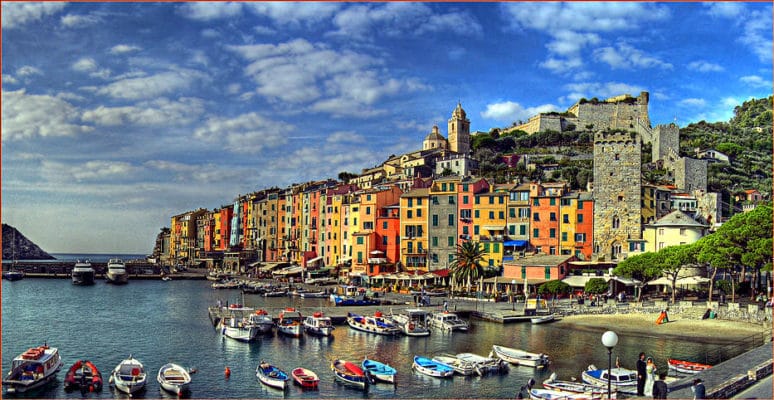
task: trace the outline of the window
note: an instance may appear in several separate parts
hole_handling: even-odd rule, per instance
[[[493,196],[489,196],[489,203],[490,205],[495,204],[494,202],[494,198]]]
[[[447,245],[451,247],[455,246],[455,240],[454,236],[450,236],[446,239],[448,240]]]
[[[489,253],[490,251],[490,244],[489,242],[485,242],[483,245],[484,249],[485,252]]]
[[[489,219],[492,220],[495,218],[495,213],[494,211],[490,211],[489,214]]]
[[[530,209],[528,208],[519,208],[518,217],[524,219],[528,219],[530,216]]]
[[[578,209],[580,209],[578,210],[583,209],[583,205],[584,203],[583,201],[579,201],[578,204]]]
[[[544,268],[545,278],[546,280],[550,280],[551,276],[551,271],[549,266],[547,266]],[[555,253],[550,253],[553,254]]]
[[[455,218],[454,214],[448,214],[448,225],[450,226],[454,226],[454,222]]]
[[[463,219],[471,219],[471,210],[469,209],[463,209],[461,210],[460,211],[460,217]]]
[[[509,218],[515,218],[516,216],[516,209],[514,208],[509,208]]]
[[[528,201],[529,199],[529,192],[525,192],[527,191],[523,192],[519,192],[519,200],[522,201]]]
[[[360,245],[364,244],[364,238],[362,236],[358,236],[356,240],[357,244]]]
[[[417,201],[417,206],[421,206],[422,204],[422,198],[418,198]]]
[[[410,198],[408,200],[408,207],[412,207],[413,205],[413,200],[414,199]]]
[[[550,221],[554,221],[558,220],[556,218],[556,214],[555,212],[551,212],[550,215]]]
[[[432,256],[432,262],[437,263],[438,263],[438,255],[435,253],[433,253]]]
[[[438,215],[432,215],[432,226],[438,226]]]
[[[421,209],[417,209],[416,211],[416,215],[419,219],[422,215],[422,211]]]
[[[539,200],[538,198],[534,198],[533,201],[533,206],[539,206]]]
[[[493,252],[495,253],[499,253],[499,243],[493,243]]]
[[[501,196],[503,195],[499,196],[498,197],[498,204],[504,204],[505,196]]]
[[[475,196],[475,204],[478,204],[476,205],[480,204],[480,198],[479,196]]]
[[[618,229],[620,226],[620,220],[618,216],[614,216],[613,219],[612,228],[614,229]]]
[[[388,223],[387,221],[383,221],[383,222],[382,226],[384,230],[387,230],[388,228]]]
[[[551,246],[549,249],[549,255],[556,255],[556,247]]]
[[[464,235],[468,235],[469,233],[469,226],[465,225],[462,228],[462,232]]]
[[[534,230],[533,228],[533,236],[534,238],[538,238],[539,236],[539,229],[535,228]]]
[[[505,212],[503,211],[499,211],[498,214],[498,216],[500,220],[504,220],[505,218]]]
[[[475,211],[474,209],[474,215],[476,219],[480,218],[480,210],[476,209]]]
[[[575,236],[575,242],[580,243],[585,243],[586,239],[586,234],[584,233],[576,233]]]
[[[537,212],[533,214],[533,220],[536,221],[540,221],[539,212],[538,214]]]
[[[455,196],[448,196],[448,204],[455,204]]]
[[[526,235],[526,231],[527,227],[526,225],[520,225],[519,228],[519,234],[522,236]]]
[[[680,228],[680,234],[681,236],[685,236],[687,231],[686,228]]]
[[[465,192],[469,191],[469,185],[467,184],[463,184],[462,187],[462,191]]]
[[[453,183],[449,183],[449,191],[454,191],[455,189],[455,184]],[[458,164],[459,163],[455,164],[458,165]]]
[[[454,260],[455,256],[454,254],[450,254],[449,253],[448,258],[449,263],[452,263]]]
[[[362,252],[358,252],[357,255],[357,260],[358,264],[362,264],[363,262],[363,256]]]
[[[578,214],[577,217],[577,221],[578,223],[582,223],[583,221],[583,214]]]
[[[372,207],[368,206],[366,208],[366,215],[370,215],[371,213],[371,208]],[[370,198],[370,195],[369,196]]]
[[[552,206],[556,205],[556,198],[552,197],[551,199],[550,197],[550,205]]]
[[[479,227],[478,225],[474,225],[474,235],[479,235]]]
[[[463,197],[463,204],[469,204],[469,196],[465,195]]]
[[[568,240],[568,233],[566,232],[562,232],[561,235],[561,239],[564,243],[565,242]]]
[[[433,236],[431,242],[433,247],[437,247],[438,245],[438,237]]]
[[[388,245],[388,238],[387,236],[383,236],[382,239],[382,243],[384,246]]]
[[[431,196],[431,200],[433,205],[437,205],[439,204],[438,197],[436,196]]]
[[[569,223],[569,215],[567,214],[563,214],[563,223]]]
[[[549,237],[551,238],[555,238],[556,236],[556,230],[555,228],[551,228],[549,231]]]

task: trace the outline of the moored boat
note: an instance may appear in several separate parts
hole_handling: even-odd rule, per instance
[[[271,317],[266,310],[259,309],[249,316],[249,320],[257,329],[261,333],[267,333],[271,332],[275,325],[274,321]]]
[[[406,309],[403,313],[390,315],[390,319],[398,326],[405,335],[410,336],[428,336],[430,333],[428,322],[430,316],[430,312],[420,309]]]
[[[335,379],[344,383],[350,385],[363,389],[367,388],[368,382],[368,378],[362,368],[353,363],[352,362],[340,359],[334,359],[331,364],[331,368],[334,374]]]
[[[549,360],[547,355],[540,353],[533,353],[518,349],[497,345],[493,345],[493,351],[490,356],[494,355],[512,364],[517,365],[539,368],[543,368],[549,364]]]
[[[321,336],[330,336],[335,328],[330,317],[325,316],[322,312],[318,311],[309,316],[304,319],[303,326],[304,330],[309,334]]]
[[[706,370],[712,367],[711,365],[688,361],[682,360],[672,359],[668,359],[668,367],[678,372],[689,374],[695,374]]]
[[[595,397],[606,397],[607,393],[606,389],[599,386],[581,382],[557,380],[556,374],[552,373],[548,379],[543,382],[544,388],[549,390],[579,394],[580,393],[585,393]],[[616,392],[614,391],[611,398],[616,398]]]
[[[61,369],[62,362],[57,348],[50,347],[45,344],[42,346],[31,348],[13,359],[10,370],[3,380],[2,383],[7,393],[23,393],[43,386],[54,380],[57,372]]]
[[[265,332],[252,320],[253,308],[244,307],[240,304],[232,304],[228,306],[229,315],[222,318],[219,323],[218,327],[222,335],[237,340],[247,342],[255,340],[259,333]]]
[[[113,258],[108,261],[106,269],[105,278],[108,283],[119,284],[123,284],[128,282],[128,274],[126,270],[126,266],[123,260],[117,258]]]
[[[350,312],[348,312],[347,323],[351,328],[362,331],[372,333],[383,335],[398,335],[401,331],[397,326],[391,323],[387,322],[382,313],[377,310],[373,316],[364,316]]]
[[[473,353],[458,353],[455,358],[472,364],[477,374],[481,376],[491,373],[507,371],[508,365],[504,360],[497,358],[481,356]]]
[[[556,316],[552,314],[548,314],[548,315],[537,316],[530,319],[531,323],[534,324],[540,324],[552,322],[557,320]]]
[[[581,377],[583,382],[603,387],[607,387],[609,382],[611,386],[621,392],[632,392],[636,389],[637,381],[637,372],[634,370],[618,367],[611,369],[608,376],[608,369],[598,369],[592,364],[586,370],[582,372]]]
[[[397,372],[397,370],[389,365],[372,359],[365,358],[361,364],[362,368],[373,381],[378,381],[390,383],[395,383],[395,379]]]
[[[472,363],[458,359],[456,356],[449,354],[440,354],[433,357],[432,360],[448,365],[454,369],[455,373],[465,376],[469,376],[476,373],[475,367]]]
[[[26,276],[25,275],[23,271],[15,270],[7,270],[9,271],[4,271],[2,274],[2,278],[11,281],[17,281],[22,279]]]
[[[163,389],[180,396],[189,391],[191,379],[190,375],[187,369],[177,364],[171,363],[167,363],[160,368],[157,375],[157,381]]]
[[[64,388],[66,392],[78,389],[84,392],[97,392],[102,390],[103,384],[103,379],[101,373],[91,361],[87,360],[77,360],[68,370],[64,380]]]
[[[429,325],[431,326],[447,332],[456,331],[468,331],[469,327],[469,323],[461,319],[454,313],[445,311],[441,312],[435,312],[430,315]]]
[[[291,370],[291,375],[295,383],[303,388],[307,388],[311,389],[318,388],[319,380],[318,375],[314,372],[305,368],[299,367]]]
[[[277,324],[277,328],[278,332],[294,337],[300,337],[302,332],[302,321],[303,319],[301,313],[294,308],[290,307],[287,307],[279,313],[279,318]]]
[[[116,366],[112,372],[109,380],[112,385],[118,390],[131,395],[144,389],[147,381],[147,377],[144,366],[139,360],[135,359],[130,354],[129,358],[122,361]]]
[[[602,396],[597,394],[585,393],[577,393],[558,391],[549,389],[533,388],[529,388],[529,397],[533,400],[601,400]]]
[[[284,390],[287,386],[289,379],[288,374],[279,368],[262,360],[256,369],[256,375],[261,382],[266,385],[272,387]]]
[[[429,358],[415,355],[413,360],[412,369],[429,376],[443,378],[451,377],[455,371],[452,367],[446,364],[433,360]]]
[[[310,298],[325,298],[329,296],[325,291],[320,291],[318,292],[304,292],[300,293],[300,297],[305,299]]]
[[[89,260],[83,261],[79,260],[75,263],[71,273],[71,280],[74,285],[90,285],[94,284],[95,272]]]

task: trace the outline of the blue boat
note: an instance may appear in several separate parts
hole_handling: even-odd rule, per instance
[[[395,383],[395,377],[397,373],[396,369],[387,364],[378,361],[365,358],[361,365],[366,374],[373,380],[390,383]]]
[[[268,386],[284,390],[287,386],[289,381],[289,377],[287,373],[275,366],[263,361],[262,360],[256,369],[256,376],[262,383]]]
[[[434,377],[439,377],[443,378],[450,377],[454,374],[454,368],[444,363],[438,362],[426,357],[418,356],[414,356],[414,360],[412,366],[413,369],[423,374]]]
[[[331,368],[334,373],[336,379],[346,384],[352,385],[362,389],[367,389],[369,379],[364,371],[357,365],[349,361],[338,359],[334,359],[331,364]]]
[[[397,335],[401,333],[401,331],[399,327],[391,323],[387,322],[381,312],[377,311],[373,316],[364,316],[350,312],[348,314],[347,319],[347,323],[351,328],[362,331],[372,333],[383,335]]]

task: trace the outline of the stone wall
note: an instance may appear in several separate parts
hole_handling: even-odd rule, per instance
[[[679,128],[676,124],[672,123],[667,125],[658,125],[653,130],[651,144],[652,142],[652,162],[656,162],[659,160],[667,160],[671,154],[679,154]],[[647,141],[644,137],[643,140]]]
[[[682,157],[674,163],[674,172],[675,184],[678,188],[690,192],[697,190],[707,191],[707,169],[708,165],[707,160],[700,160],[686,157]]]

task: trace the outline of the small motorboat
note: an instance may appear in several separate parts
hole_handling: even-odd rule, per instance
[[[363,389],[367,388],[369,379],[361,368],[355,364],[349,361],[338,359],[334,359],[331,364],[331,368],[334,374],[335,379],[344,383],[350,385]]]
[[[668,359],[668,368],[676,371],[687,374],[695,374],[706,370],[712,367],[711,365],[688,361],[673,359]]]
[[[465,376],[469,376],[477,373],[474,365],[470,362],[461,360],[455,356],[450,354],[440,354],[433,357],[432,360],[448,365],[453,368],[456,373]]]
[[[16,393],[21,393],[41,387],[55,380],[56,374],[61,368],[62,362],[57,348],[49,347],[46,343],[42,346],[31,348],[13,359],[11,369],[2,381],[7,393],[11,394]]]
[[[557,380],[556,374],[552,373],[548,379],[543,382],[544,388],[550,390],[577,394],[582,393],[596,397],[600,397],[605,396],[606,398],[607,393],[606,389],[599,386],[580,382]],[[611,397],[616,398],[616,394],[615,391]]]
[[[608,376],[608,369],[598,369],[592,364],[586,370],[582,372],[581,377],[583,382],[603,387],[607,387],[609,382],[611,386],[619,391],[630,392],[636,387],[637,381],[637,372],[634,370],[618,367],[611,369]]]
[[[10,270],[6,271],[3,271],[2,276],[2,278],[11,281],[17,281],[22,279],[26,276],[25,275],[23,271],[15,270]]]
[[[432,313],[429,322],[430,326],[440,329],[440,330],[449,332],[454,331],[468,331],[469,327],[469,323],[461,319],[455,313],[451,313],[447,311],[439,312]]]
[[[361,364],[362,368],[373,381],[379,381],[389,383],[395,383],[395,378],[397,373],[396,369],[387,364],[378,361],[365,358]]]
[[[430,312],[422,309],[407,309],[403,313],[390,315],[391,320],[398,326],[405,335],[410,336],[426,336],[430,335],[429,324]]]
[[[160,368],[157,375],[157,380],[162,389],[180,396],[189,391],[189,389],[191,378],[188,370],[181,366],[173,363],[167,363]]]
[[[320,336],[330,336],[335,328],[330,317],[325,316],[322,312],[318,311],[313,313],[313,315],[306,317],[303,323],[303,327],[307,333]]]
[[[350,327],[356,330],[383,335],[398,335],[402,331],[397,326],[387,321],[386,320],[380,311],[376,311],[373,316],[364,316],[350,312],[348,312],[347,323]]]
[[[292,370],[291,375],[295,383],[304,388],[314,389],[318,388],[319,380],[318,375],[311,370],[300,367]]]
[[[547,315],[537,316],[530,319],[531,323],[534,324],[540,324],[552,322],[556,321],[557,319],[554,314],[549,314]]]
[[[303,292],[299,294],[300,297],[305,299],[310,298],[325,298],[329,297],[329,294],[324,291],[321,291],[317,292]]]
[[[506,347],[505,346],[493,345],[493,351],[490,356],[494,355],[512,364],[517,365],[539,368],[543,368],[549,364],[548,356],[544,354],[533,353],[518,349]]]
[[[508,364],[504,360],[497,358],[480,356],[480,355],[472,353],[461,353],[456,355],[456,358],[465,362],[472,364],[477,374],[481,376],[491,373],[498,373],[507,370]]]
[[[278,332],[294,337],[300,337],[302,333],[302,314],[294,308],[288,307],[279,313],[279,318],[277,324],[277,328]]]
[[[414,356],[412,367],[412,369],[429,376],[443,378],[451,377],[455,371],[451,366],[422,356]]]
[[[275,325],[274,321],[271,317],[266,310],[259,309],[249,316],[249,320],[251,324],[255,326],[260,333],[267,333],[271,332]]]
[[[139,360],[135,359],[131,354],[128,358],[120,362],[113,370],[109,379],[109,382],[118,390],[131,395],[144,389],[147,382],[147,378],[144,366]]]
[[[287,386],[289,379],[288,374],[279,368],[264,361],[261,362],[256,369],[256,375],[262,383],[270,387],[284,390]]]
[[[529,391],[529,397],[533,400],[601,400],[602,396],[597,394],[593,395],[590,393],[580,393],[566,392],[547,389],[535,388],[531,388]]]
[[[64,380],[64,388],[66,392],[69,392],[78,389],[84,392],[98,392],[102,390],[103,384],[103,379],[101,373],[91,361],[87,360],[77,360],[68,370]]]

